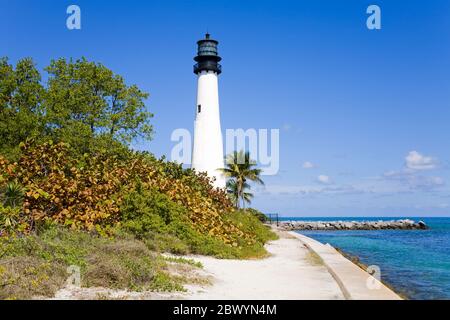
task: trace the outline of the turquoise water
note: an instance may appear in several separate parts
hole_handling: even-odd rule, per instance
[[[404,294],[411,299],[450,299],[450,218],[410,218],[416,221],[423,220],[432,229],[424,231],[398,231],[394,230],[372,231],[298,231],[323,243],[328,243],[360,258],[361,262],[367,265],[378,265],[381,269],[381,279],[389,284],[396,290]],[[399,218],[289,218],[285,218],[282,220],[319,220],[323,221],[352,220],[390,220]]]

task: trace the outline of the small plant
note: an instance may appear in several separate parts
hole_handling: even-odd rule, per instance
[[[194,259],[187,259],[182,257],[164,256],[164,260],[168,262],[176,263],[180,264],[184,264],[196,267],[197,268],[203,268],[203,266],[201,262],[193,260]]]
[[[26,218],[23,213],[22,209],[24,194],[25,192],[23,187],[16,182],[10,182],[0,189],[0,236],[9,236],[15,234],[16,232],[23,233],[29,228],[29,225]]]
[[[9,182],[11,183],[7,183],[5,187],[0,191],[0,198],[2,202],[3,206],[8,207],[16,208],[22,206],[23,201],[25,192],[24,188],[18,183],[16,182]]]
[[[21,223],[20,218],[21,218],[20,214],[21,212],[19,208],[5,207],[0,204],[0,236],[6,236],[18,231],[23,228],[20,227]]]

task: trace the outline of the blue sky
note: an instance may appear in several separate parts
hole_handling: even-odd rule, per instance
[[[12,62],[27,56],[33,57],[41,69],[54,57],[84,57],[102,63],[151,94],[147,107],[154,113],[155,139],[148,143],[136,142],[136,147],[154,152],[157,156],[169,155],[174,143],[170,141],[171,132],[178,127],[192,130],[196,95],[196,80],[192,68],[197,42],[207,29],[220,43],[224,71],[220,79],[222,128],[280,128],[280,173],[275,176],[265,177],[266,187],[256,187],[254,206],[267,212],[304,216],[437,216],[450,215],[450,28],[450,2],[446,0],[418,1],[309,0],[305,1],[109,1],[0,0],[0,56],[8,56]],[[80,5],[82,12],[82,31],[69,31],[66,27],[66,8],[71,4]],[[372,4],[380,5],[382,12],[382,30],[371,31],[366,28],[366,8]]]

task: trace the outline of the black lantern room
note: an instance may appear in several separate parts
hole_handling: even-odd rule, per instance
[[[222,72],[222,68],[219,63],[222,59],[218,54],[217,45],[218,47],[219,42],[210,38],[210,34],[208,32],[204,39],[197,42],[198,46],[198,53],[194,60],[198,63],[194,67],[194,73],[198,74],[202,71],[213,71],[219,74]]]

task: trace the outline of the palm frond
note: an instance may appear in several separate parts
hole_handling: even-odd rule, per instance
[[[250,189],[251,187],[247,181],[249,181],[263,185],[265,185],[261,178],[262,170],[257,168],[257,164],[256,161],[252,160],[249,152],[240,151],[235,151],[229,154],[225,158],[225,168],[221,168],[220,171],[229,179],[227,183],[227,188],[229,196],[238,208],[241,200],[245,208],[245,203],[250,203],[254,196],[252,193],[245,191]]]

